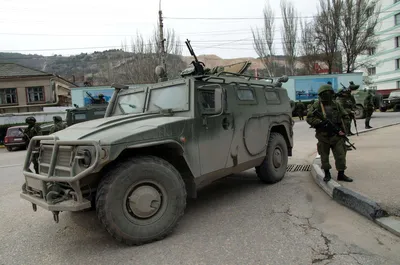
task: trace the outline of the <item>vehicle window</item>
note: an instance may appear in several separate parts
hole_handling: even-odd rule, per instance
[[[80,114],[75,114],[74,117],[75,120],[85,120],[86,118],[86,114],[82,113]]]
[[[397,92],[391,92],[389,96],[392,97],[400,97],[400,91],[395,91]]]
[[[279,96],[278,96],[277,92],[273,91],[265,91],[265,96],[267,101],[267,105],[269,102],[269,104],[273,104],[275,103],[279,104],[280,102]]]
[[[13,129],[8,129],[7,133],[7,137],[8,136],[14,137],[23,136],[23,133],[21,131],[20,132],[18,128],[11,128]],[[22,130],[24,129],[22,128],[21,128]]]
[[[214,90],[204,90],[200,92],[199,101],[200,104],[203,110],[209,111],[213,111],[215,107],[215,103]]]
[[[143,110],[145,102],[145,93],[143,92],[138,92],[134,93],[121,95],[118,97],[118,101],[115,108],[113,115],[129,114],[134,113],[139,113],[143,112]]]
[[[182,85],[170,86],[168,87],[153,89],[150,90],[150,97],[148,111],[153,111],[163,109],[171,109],[176,111],[183,110],[187,110],[189,105],[188,98],[189,93],[188,92],[188,87],[184,84]]]
[[[105,115],[105,111],[94,111],[94,115],[99,116],[104,116]]]
[[[248,89],[239,89],[238,88],[237,93],[239,100],[247,101],[251,101],[255,100],[255,97],[252,90]]]

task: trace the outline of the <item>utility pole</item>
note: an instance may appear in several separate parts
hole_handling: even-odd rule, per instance
[[[160,40],[160,44],[161,64],[163,66],[164,70],[164,76],[162,77],[166,78],[167,76],[166,58],[165,45],[165,41],[163,33],[163,22],[161,6],[161,0],[159,2],[159,28]]]

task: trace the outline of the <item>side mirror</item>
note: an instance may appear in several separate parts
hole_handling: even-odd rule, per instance
[[[225,106],[224,105],[223,90],[222,88],[217,88],[215,89],[214,98],[215,106],[214,111],[215,109],[215,114],[219,115],[222,114]]]

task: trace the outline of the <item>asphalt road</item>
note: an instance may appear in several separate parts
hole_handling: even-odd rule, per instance
[[[0,149],[0,264],[190,264],[400,264],[400,239],[361,216],[331,200],[313,181],[308,172],[289,172],[281,182],[274,185],[265,185],[260,183],[252,170],[219,181],[201,191],[197,199],[189,201],[185,215],[173,234],[161,241],[138,247],[129,247],[116,243],[100,226],[94,212],[72,213],[60,213],[60,223],[54,223],[51,213],[40,208],[34,213],[30,204],[18,197],[23,180],[21,170],[26,151],[8,152],[4,149]],[[314,133],[305,122],[300,121],[295,124],[295,151],[290,163],[304,164],[313,157],[316,145]],[[371,125],[385,124],[400,120],[400,114],[390,113],[375,113]]]

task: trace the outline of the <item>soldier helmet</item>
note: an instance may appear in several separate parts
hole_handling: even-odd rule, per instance
[[[58,116],[53,116],[53,120],[56,122],[61,122],[62,121],[62,117]]]
[[[318,96],[319,95],[324,92],[327,91],[332,91],[333,94],[334,92],[334,91],[331,85],[323,85],[319,88],[318,92]]]
[[[351,85],[355,85],[353,81],[350,81],[349,84]]]
[[[100,93],[98,96],[100,98],[104,97],[104,95]]]
[[[36,121],[35,117],[31,116],[30,116],[26,118],[25,122],[27,123],[32,122],[36,122]]]
[[[330,81],[328,81],[327,84],[332,85],[332,82]]]

